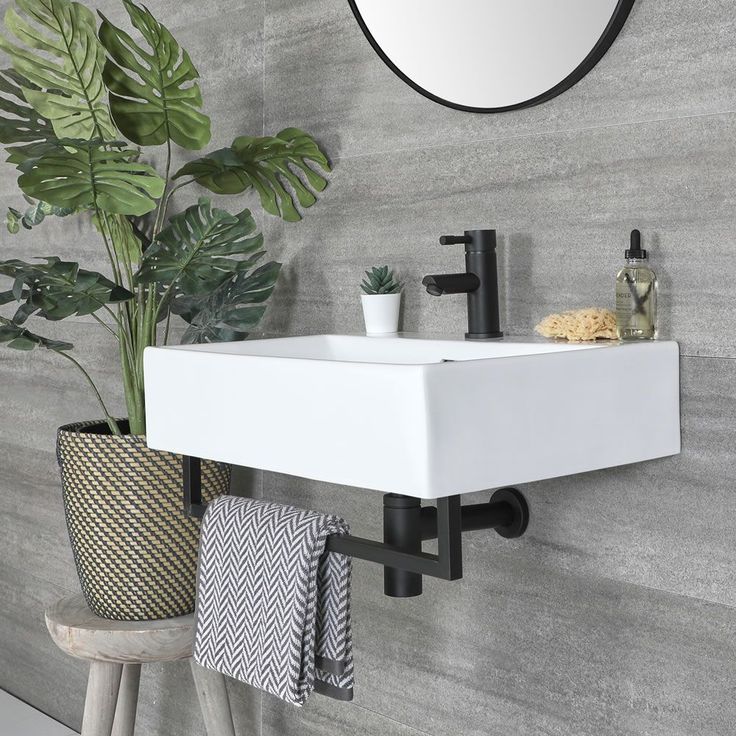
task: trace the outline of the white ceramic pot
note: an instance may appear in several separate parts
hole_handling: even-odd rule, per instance
[[[380,294],[374,295],[362,294],[361,298],[365,324],[366,334],[381,334],[396,333],[398,330],[401,299],[401,292],[392,294]]]

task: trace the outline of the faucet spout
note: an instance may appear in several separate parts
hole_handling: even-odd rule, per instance
[[[474,273],[459,273],[455,274],[429,275],[424,277],[421,283],[425,286],[428,293],[433,296],[441,296],[445,294],[470,293],[474,291],[480,287],[480,280]]]
[[[466,273],[426,275],[422,282],[429,294],[433,296],[463,293],[467,294],[468,320],[468,331],[465,335],[467,339],[487,339],[503,337],[499,324],[498,276],[495,251],[496,247],[496,234],[494,229],[466,230],[462,236],[441,236],[440,244],[465,244]]]

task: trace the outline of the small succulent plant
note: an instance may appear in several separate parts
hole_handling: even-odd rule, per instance
[[[397,282],[392,269],[387,266],[374,267],[369,271],[365,272],[367,278],[363,279],[361,283],[361,287],[364,293],[370,295],[378,295],[395,294],[401,292],[403,286],[403,282]]]

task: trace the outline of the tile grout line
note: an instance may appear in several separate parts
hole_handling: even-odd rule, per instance
[[[732,604],[697,595],[682,592],[667,590],[669,589],[630,580],[623,578],[616,578],[609,575],[602,574],[580,573],[575,573],[576,577],[581,578],[589,577],[598,580],[604,580],[617,585],[632,586],[657,593],[699,602],[711,605],[722,607],[729,610],[736,611],[736,604]]]
[[[373,710],[365,706],[353,703],[353,707],[357,708],[366,712],[372,714],[408,729],[418,734],[422,734],[424,736],[435,736],[429,732],[414,727],[378,711]]]
[[[666,116],[648,119],[624,121],[616,123],[566,128],[555,130],[545,130],[520,134],[486,138],[477,138],[461,141],[391,149],[387,149],[344,155],[336,155],[332,157],[333,162],[341,160],[347,161],[376,156],[384,156],[392,154],[415,153],[421,151],[467,147],[479,144],[490,144],[529,139],[559,136],[563,135],[629,127],[652,125],[659,123],[692,120],[714,117],[727,116],[736,114],[736,108],[718,111],[681,115]]]
[[[261,36],[262,54],[262,63],[261,67],[262,77],[262,128],[261,135],[265,137],[266,121],[266,41],[265,37],[266,29],[267,0],[262,0],[262,6],[263,10],[262,19],[262,32]]]
[[[54,580],[47,580],[32,572],[20,568],[8,563],[5,563],[5,570],[17,573],[23,576],[27,579],[29,578],[33,580],[56,589],[61,592],[63,598],[69,595],[81,593],[81,588],[74,586],[74,589],[70,589]],[[72,563],[70,568],[76,575],[76,571]]]
[[[698,359],[711,360],[736,360],[736,356],[730,355],[726,356],[708,355],[695,355],[687,353],[683,353],[679,356],[682,358]]]
[[[376,716],[384,720],[391,722],[422,736],[436,736],[436,734],[414,727],[388,715],[372,709],[354,702],[350,702],[351,707]]]

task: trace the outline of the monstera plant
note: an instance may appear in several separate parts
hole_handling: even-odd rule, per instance
[[[133,28],[129,33],[79,3],[68,0],[16,0],[5,15],[6,32],[0,43],[12,67],[0,73],[0,142],[6,146],[8,164],[15,166],[26,206],[7,210],[6,223],[10,234],[39,227],[47,218],[83,217],[99,235],[104,274],[56,257],[0,260],[0,274],[9,281],[0,294],[0,342],[19,350],[48,349],[79,370],[99,401],[105,420],[69,424],[59,430],[57,444],[67,522],[82,590],[93,612],[109,618],[138,620],[182,615],[194,609],[198,523],[181,512],[181,458],[146,447],[143,354],[147,346],[168,343],[172,316],[186,325],[182,341],[192,343],[244,339],[261,318],[279,275],[280,263],[264,262],[263,239],[249,210],[230,213],[202,198],[170,216],[174,194],[196,185],[217,195],[237,195],[253,189],[266,213],[295,222],[327,184],[328,161],[311,136],[292,127],[271,136],[239,136],[230,146],[194,158],[175,171],[173,146],[196,152],[210,143],[210,120],[203,111],[196,66],[167,29],[145,7],[122,0]],[[89,372],[68,341],[42,336],[29,327],[29,320],[57,321],[82,315],[95,320],[118,345],[128,420],[113,419]],[[204,500],[228,491],[230,471],[224,464],[202,462],[202,491]],[[244,430],[257,431],[257,418],[244,418]],[[163,165],[159,172],[150,164],[152,148]]]
[[[50,349],[81,371],[99,400],[112,433],[121,433],[82,362],[73,356],[71,343],[42,337],[27,326],[30,317],[55,321],[90,314],[119,344],[124,390],[131,433],[145,432],[142,353],[147,346],[168,342],[172,314],[189,324],[182,340],[192,342],[244,339],[261,318],[279,273],[280,263],[263,262],[263,240],[248,209],[233,214],[213,207],[205,197],[178,214],[168,215],[173,194],[196,183],[217,195],[236,195],[254,189],[264,210],[289,222],[301,219],[296,204],[308,208],[326,185],[327,160],[311,136],[293,127],[267,137],[240,136],[231,146],[210,152],[172,172],[172,144],[189,151],[201,150],[210,140],[210,119],[203,112],[197,69],[169,31],[144,7],[122,0],[134,30],[131,35],[100,14],[99,29],[93,12],[80,3],[63,0],[17,0],[4,17],[7,33],[0,42],[13,67],[0,73],[0,139],[19,174],[17,182],[28,203],[24,212],[9,207],[5,222],[10,233],[39,226],[45,218],[77,215],[91,219],[110,266],[105,275],[57,258],[0,261],[0,274],[10,279],[7,290],[0,292],[0,305],[18,304],[13,314],[0,317],[0,342],[19,350]],[[160,173],[146,162],[149,148],[164,147],[164,167]]]

